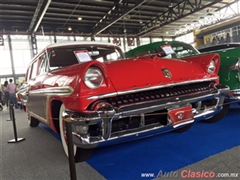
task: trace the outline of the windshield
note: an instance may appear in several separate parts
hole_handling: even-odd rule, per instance
[[[200,54],[200,52],[191,45],[190,44],[176,43],[174,44],[167,44],[167,48],[166,50],[166,45],[161,45],[157,47],[156,48],[156,53],[160,53],[161,55],[161,57],[170,58],[175,58],[180,59],[185,57],[192,56]]]
[[[117,46],[99,45],[90,45],[86,46],[76,46],[58,47],[51,50],[50,49],[49,56],[50,64],[50,69],[57,69],[68,66],[85,62],[95,60],[97,60],[101,62],[115,61],[121,59],[123,59],[123,54],[120,48],[116,47]]]

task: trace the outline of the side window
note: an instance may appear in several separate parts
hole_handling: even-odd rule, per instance
[[[45,54],[41,56],[40,59],[39,74],[45,74],[47,71],[47,59]]]
[[[32,66],[31,66],[27,69],[26,80],[27,82],[29,80],[31,76],[31,72]]]
[[[176,52],[177,58],[181,58],[190,56],[199,54],[200,53],[189,44],[177,44],[177,46],[176,44],[174,48],[173,46],[174,51]]]
[[[35,61],[32,65],[32,70],[30,78],[31,79],[36,77],[38,72],[37,73],[38,68],[37,70],[38,62],[39,61]]]

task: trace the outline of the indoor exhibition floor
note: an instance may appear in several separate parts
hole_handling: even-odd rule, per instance
[[[215,179],[235,180],[240,179],[240,106],[237,104],[232,104],[228,114],[221,121],[211,124],[200,122],[196,122],[192,128],[185,132],[181,133],[177,133],[171,132],[138,140],[96,149],[94,150],[91,158],[85,162],[76,164],[77,180],[99,180],[103,179],[114,180],[130,180],[159,179],[166,178],[170,180],[189,179],[205,179],[206,177],[197,178],[197,176],[215,176]],[[65,155],[58,135],[55,134],[44,125],[34,128],[29,127],[26,113],[18,109],[14,110],[15,115],[18,138],[25,138],[25,140],[17,143],[8,143],[9,140],[14,139],[13,123],[9,120],[9,112],[4,106],[4,110],[0,112],[0,153],[1,157],[0,162],[0,180],[66,180],[70,179],[70,173],[68,159]]]

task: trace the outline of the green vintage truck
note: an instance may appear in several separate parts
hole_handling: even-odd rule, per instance
[[[217,53],[220,55],[221,59],[220,70],[219,69],[220,83],[223,84],[228,85],[230,88],[230,93],[228,96],[228,100],[237,101],[240,105],[240,43],[226,43],[222,44],[214,44],[208,47],[203,47],[205,48],[197,49],[202,53]]]
[[[177,41],[163,41],[159,42],[156,42],[140,46],[133,49],[125,53],[126,58],[130,57],[149,56],[162,57],[176,59],[183,59],[192,56],[198,56],[202,53],[218,53],[221,58],[221,63],[219,72],[220,82],[222,84],[228,85],[231,91],[228,95],[226,100],[235,101],[239,103],[240,101],[240,43],[236,43],[216,44],[209,47],[202,48],[198,50],[191,45],[183,42]]]

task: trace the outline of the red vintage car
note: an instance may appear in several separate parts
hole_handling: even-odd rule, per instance
[[[86,42],[73,42],[75,43],[55,44],[49,46],[35,57],[27,69],[25,82],[19,91],[19,94],[23,108],[28,114],[30,127],[36,127],[40,122],[48,126],[54,131],[61,134],[62,142],[64,149],[67,155],[67,146],[64,117],[71,118],[75,158],[76,162],[82,161],[86,159],[93,148],[131,140],[158,134],[172,130],[181,132],[190,128],[194,121],[200,121],[215,122],[222,118],[226,113],[222,108],[222,104],[229,89],[227,86],[218,84],[218,73],[220,60],[219,55],[215,54],[202,55],[182,60],[178,60],[153,57],[144,57],[125,59],[123,53],[119,47],[108,43]]]

